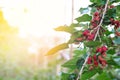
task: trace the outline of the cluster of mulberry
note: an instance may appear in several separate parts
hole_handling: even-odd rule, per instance
[[[91,71],[94,67],[98,67],[98,66],[102,68],[104,68],[107,64],[107,63],[105,59],[106,55],[106,51],[108,50],[106,46],[103,46],[96,49],[96,54],[92,55],[94,56],[89,56],[88,61],[87,59],[87,64],[91,66],[89,68]],[[98,54],[98,55],[97,56],[97,54]]]

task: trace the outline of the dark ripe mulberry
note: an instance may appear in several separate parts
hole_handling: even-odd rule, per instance
[[[84,36],[88,36],[90,32],[89,30],[85,30],[83,33]]]
[[[94,15],[95,16],[99,16],[99,12],[95,12]]]
[[[87,39],[88,40],[93,40],[95,35],[96,34],[90,34]]]
[[[87,61],[87,64],[92,64],[92,57],[90,56]]]
[[[94,60],[98,60],[97,59],[96,53],[93,57]]]
[[[101,63],[104,68],[107,64],[106,60],[102,60]]]
[[[115,7],[116,6],[112,5],[109,7],[111,9]]]
[[[97,47],[96,52],[101,53],[102,52],[102,48],[98,48]]]
[[[106,46],[102,46],[102,52],[106,52],[108,49]]]
[[[101,53],[103,57],[106,57],[106,55],[107,57],[106,52],[103,52]]]
[[[94,61],[94,65],[97,67],[98,66],[98,62],[96,61]]]

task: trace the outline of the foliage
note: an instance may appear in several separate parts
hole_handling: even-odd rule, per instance
[[[61,44],[53,48],[49,51],[47,55],[50,55],[60,50],[68,48],[68,43],[64,43],[62,44]]]
[[[120,68],[120,61],[119,63],[120,58],[118,53],[120,52],[120,3],[119,5],[120,0],[90,0],[91,4],[86,8],[82,8],[79,10],[82,15],[74,20],[78,21],[76,22],[78,23],[73,23],[69,26],[65,27],[59,27],[54,30],[67,32],[71,34],[70,40],[66,43],[71,44],[79,43],[78,44],[79,47],[82,43],[84,47],[85,48],[74,48],[78,50],[76,51],[74,51],[73,58],[65,63],[61,66],[67,69],[67,72],[63,72],[61,80],[116,80],[120,79],[114,72]],[[55,48],[54,47],[55,52],[59,51],[59,50],[63,49],[63,47],[60,49],[56,49],[59,47]],[[76,27],[80,27],[81,29],[82,30],[77,30]],[[54,54],[53,52],[51,55]]]

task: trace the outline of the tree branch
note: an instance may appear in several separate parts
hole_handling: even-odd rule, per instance
[[[94,38],[94,42],[96,39],[98,34],[103,21],[104,17],[106,13],[109,0],[107,0],[104,10],[101,20],[98,26],[97,25],[98,29]]]
[[[104,17],[106,13],[109,0],[106,1],[108,2],[106,2],[103,14],[99,24],[97,27],[98,27],[97,30],[97,32],[96,33],[93,41],[95,41],[97,37],[99,34],[100,28],[102,24]],[[80,71],[76,80],[79,80],[83,71],[84,68],[90,55],[90,52],[89,52],[85,60],[85,62],[84,62],[82,67]]]

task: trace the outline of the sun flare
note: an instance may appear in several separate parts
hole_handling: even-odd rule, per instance
[[[2,9],[4,13],[4,15],[9,24],[13,26],[18,27],[20,29],[20,33],[19,33],[21,37],[25,37],[26,34],[37,36],[40,36],[46,34],[54,34],[53,28],[58,26],[64,24],[64,2],[63,0],[59,1],[53,0],[56,4],[52,3],[49,2],[51,2],[52,1],[47,0],[28,0],[30,1],[26,0],[22,0],[18,1],[19,0],[14,0],[8,1],[10,0],[6,0],[1,4],[3,4],[3,8]],[[48,10],[48,6],[49,8],[51,10]],[[61,4],[58,5],[58,3],[59,3]],[[50,3],[49,5],[48,3],[49,3]],[[47,3],[46,2],[47,1]]]

